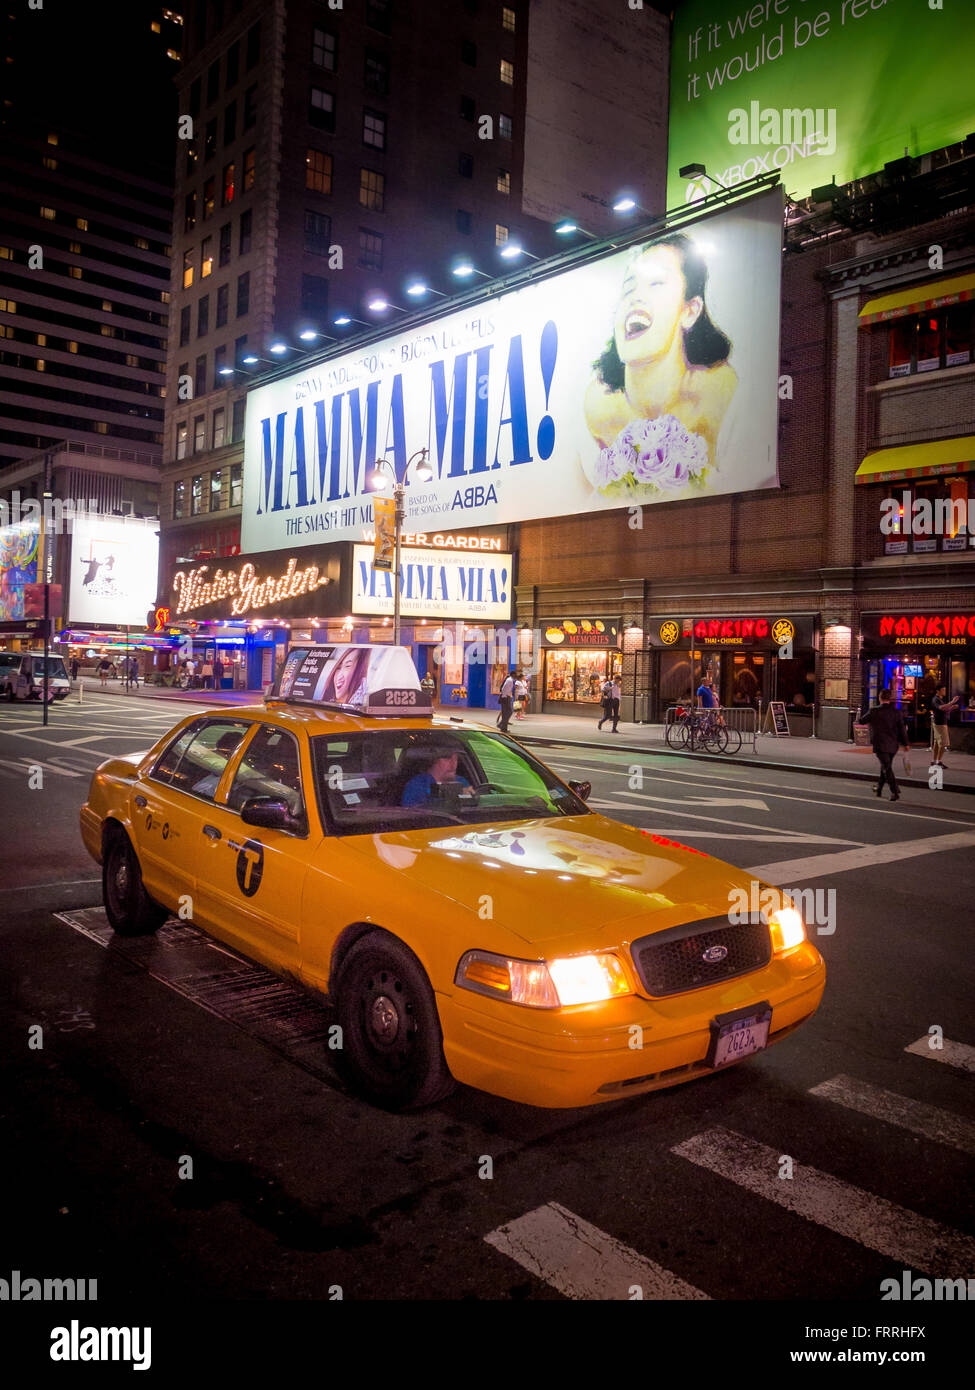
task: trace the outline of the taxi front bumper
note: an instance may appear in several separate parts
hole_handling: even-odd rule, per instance
[[[446,1062],[457,1081],[515,1101],[547,1108],[567,1108],[591,1105],[678,1084],[713,1071],[706,1063],[714,1016],[766,1001],[773,1007],[767,1046],[779,1041],[818,1009],[825,983],[825,966],[817,950],[809,942],[759,970],[717,985],[680,995],[651,1000],[637,995],[569,1009],[535,1011],[461,990],[438,998]]]

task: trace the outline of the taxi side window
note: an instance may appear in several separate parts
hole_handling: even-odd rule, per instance
[[[300,759],[297,741],[291,733],[272,725],[262,725],[251,741],[237,769],[228,797],[228,808],[239,811],[246,801],[255,797],[269,797],[286,802],[292,816],[302,827],[301,833],[305,833],[306,819],[300,769]]]
[[[213,800],[224,769],[246,735],[250,727],[249,723],[222,718],[202,721],[186,730],[166,752],[153,773],[154,779],[166,782],[175,789],[209,801]]]

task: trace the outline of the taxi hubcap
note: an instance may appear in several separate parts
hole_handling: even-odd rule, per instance
[[[386,995],[381,995],[373,1001],[370,1017],[371,1030],[378,1039],[385,1043],[393,1042],[399,1031],[399,1015],[392,1001]]]
[[[120,898],[124,898],[127,894],[129,883],[129,878],[128,865],[123,857],[119,862],[115,875],[115,885],[117,893]]]

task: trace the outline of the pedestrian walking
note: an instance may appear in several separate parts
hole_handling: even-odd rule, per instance
[[[213,682],[214,668],[211,659],[205,659],[201,669],[202,685],[203,689],[213,689]]]
[[[906,754],[909,750],[908,732],[903,717],[897,707],[891,703],[891,693],[888,688],[880,691],[878,705],[872,707],[864,717],[864,722],[870,726],[872,746],[880,764],[880,778],[874,794],[881,798],[885,781],[890,787],[892,800],[896,801],[900,795],[893,769],[892,762],[900,745]]]
[[[99,662],[97,668],[102,688],[107,688],[108,679],[111,668],[111,664],[107,656],[103,656]]]
[[[602,717],[598,722],[597,727],[600,731],[605,722],[612,718],[612,688],[613,682],[608,678],[602,682],[600,690],[602,713]]]
[[[512,713],[515,685],[515,676],[510,672],[502,683],[499,694],[500,706],[499,726],[505,734],[508,730],[508,726]]]
[[[514,701],[513,708],[515,712],[515,717],[520,720],[525,717],[525,710],[528,698],[528,686],[527,682],[522,675],[517,675],[515,680],[514,691]]]
[[[932,764],[944,768],[942,759],[944,750],[950,746],[947,715],[958,705],[958,696],[949,702],[945,701],[946,687],[942,682],[937,688],[931,702],[931,732]]]
[[[196,684],[196,663],[192,658],[188,658],[185,662],[185,669],[187,680],[187,688],[195,688]]]
[[[612,719],[612,732],[618,732],[618,727],[621,698],[621,686],[618,680],[614,677],[610,683],[610,712]]]
[[[73,682],[78,679],[79,663],[77,657],[71,659],[70,666],[71,678]]]
[[[224,675],[224,664],[218,654],[213,661],[214,690],[218,690],[222,689],[222,683]]]

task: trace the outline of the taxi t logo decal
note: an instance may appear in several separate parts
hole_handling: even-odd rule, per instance
[[[244,895],[249,897],[255,895],[262,880],[264,857],[263,845],[253,840],[247,840],[240,848],[236,861],[236,876],[239,888]]]

